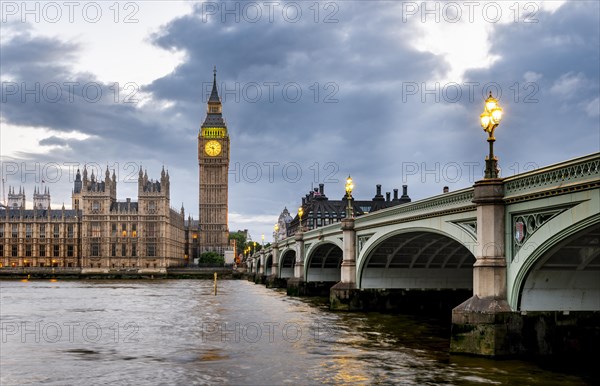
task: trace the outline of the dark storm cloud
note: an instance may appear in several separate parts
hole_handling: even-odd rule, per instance
[[[2,45],[2,55],[0,59],[3,74],[6,78],[2,85],[2,117],[9,124],[47,128],[62,132],[78,131],[93,136],[76,149],[81,153],[91,156],[103,154],[103,158],[121,158],[125,154],[138,158],[147,153],[146,146],[155,150],[155,154],[159,156],[166,150],[161,145],[173,147],[177,144],[166,130],[170,123],[168,119],[157,120],[152,109],[139,109],[133,104],[124,102],[125,91],[121,91],[115,102],[116,89],[113,84],[106,84],[98,80],[91,74],[73,72],[69,63],[78,53],[78,46],[53,39],[41,37],[34,37],[26,33],[15,36]],[[142,148],[135,145],[141,138],[144,144]]]
[[[26,33],[14,36],[8,43],[3,44],[1,60],[3,67],[3,72],[12,73],[16,71],[24,71],[21,67],[25,64],[36,65],[63,63],[67,63],[75,57],[79,45],[72,43],[62,42],[52,38],[40,37],[32,39],[30,35]]]
[[[51,136],[51,137],[46,138],[39,141],[39,144],[43,146],[67,146],[69,142],[66,140],[55,136]]]

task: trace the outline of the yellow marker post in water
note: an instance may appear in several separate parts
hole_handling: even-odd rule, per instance
[[[217,274],[218,273],[214,272],[214,294],[216,297],[217,293]]]

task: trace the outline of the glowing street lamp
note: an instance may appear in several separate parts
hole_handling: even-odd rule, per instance
[[[346,180],[345,189],[347,195],[347,199],[348,203],[346,211],[346,218],[353,218],[352,201],[352,192],[354,188],[353,180],[352,179],[350,174]]]
[[[302,231],[302,217],[304,212],[302,207],[301,206],[298,210],[299,224],[299,229],[301,233]]]
[[[486,98],[484,111],[480,116],[480,123],[483,128],[488,134],[489,154],[486,160],[485,178],[498,178],[499,171],[497,165],[497,159],[494,155],[493,150],[493,144],[495,140],[494,131],[499,124],[502,118],[503,110],[499,105],[497,100],[493,97],[491,91],[487,100]]]

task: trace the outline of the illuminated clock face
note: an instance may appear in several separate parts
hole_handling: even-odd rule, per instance
[[[205,150],[206,154],[213,157],[219,155],[221,152],[221,145],[218,141],[212,140],[208,141],[205,145]]]

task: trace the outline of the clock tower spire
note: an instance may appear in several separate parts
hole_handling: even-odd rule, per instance
[[[198,138],[199,184],[199,238],[200,253],[211,251],[223,254],[228,247],[228,174],[230,155],[229,148],[230,142],[226,123],[222,115],[222,103],[218,94],[215,67],[213,71],[213,85],[207,105],[207,112],[205,120],[201,126]]]

